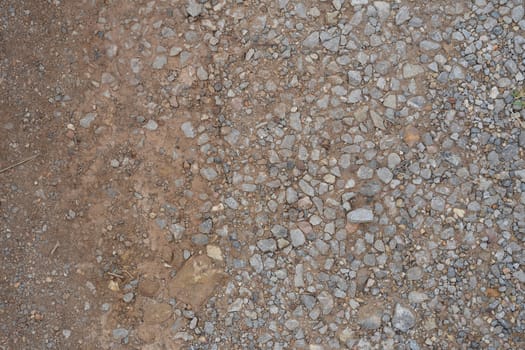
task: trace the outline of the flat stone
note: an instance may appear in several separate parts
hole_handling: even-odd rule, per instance
[[[385,1],[374,1],[374,5],[377,10],[379,19],[384,22],[390,15],[391,8],[390,3],[389,3]]]
[[[138,293],[143,296],[152,298],[156,296],[160,287],[160,284],[158,280],[151,278],[145,278],[139,282],[138,289]]]
[[[187,5],[186,8],[187,13],[192,17],[196,17],[200,15],[202,12],[203,8],[201,4],[195,0],[189,0]]]
[[[379,178],[382,182],[386,184],[390,183],[393,178],[393,174],[388,168],[384,167],[380,168],[376,171],[376,172]]]
[[[372,210],[364,208],[361,208],[350,211],[347,215],[347,220],[352,223],[364,223],[371,222],[374,220],[374,216]]]
[[[303,245],[305,242],[305,237],[303,233],[300,229],[292,229],[290,232],[290,236],[291,242],[294,247],[298,247]]]
[[[376,111],[372,110],[370,112],[370,116],[375,127],[382,130],[385,130],[386,128],[384,124],[384,120]]]
[[[200,170],[200,174],[206,179],[209,181],[212,181],[216,179],[218,175],[218,173],[212,168],[204,168]]]
[[[410,19],[409,7],[407,6],[402,6],[396,15],[395,19],[395,23],[396,25],[400,25],[402,24]]]
[[[394,314],[392,318],[392,326],[397,329],[403,332],[406,332],[415,326],[416,321],[416,317],[414,311],[410,308],[402,305],[398,303],[396,304]]]
[[[523,19],[525,10],[523,5],[518,5],[513,8],[511,12],[511,16],[514,22],[518,23],[519,22]]]
[[[348,80],[351,85],[358,86],[362,81],[362,77],[361,72],[355,70],[351,70],[347,72],[347,74]]]
[[[412,303],[416,304],[421,303],[429,299],[429,297],[424,293],[416,291],[411,291],[410,293],[409,291],[408,298],[409,302]]]
[[[152,68],[156,69],[158,70],[163,68],[167,63],[167,56],[163,55],[158,55],[160,56],[156,56],[152,64]]]
[[[181,129],[186,137],[189,138],[194,138],[195,136],[195,132],[191,122],[188,121],[183,123],[182,122]]]
[[[391,169],[395,169],[395,167],[401,163],[401,159],[399,155],[395,153],[392,153],[388,155],[387,160],[388,168]]]
[[[129,331],[127,329],[121,328],[116,328],[118,329],[113,329],[112,333],[113,339],[118,340],[124,339],[125,338],[129,335]]]
[[[383,105],[388,108],[396,109],[397,107],[397,98],[395,94],[389,94],[384,98]]]
[[[206,248],[206,252],[207,256],[215,260],[219,261],[223,261],[223,256],[220,247],[213,245],[207,245]]]
[[[257,243],[257,247],[263,252],[272,252],[276,250],[277,249],[277,245],[275,240],[273,239],[262,239],[264,240],[259,240]]]
[[[424,40],[420,42],[420,48],[425,51],[430,51],[437,50],[441,48],[440,44],[429,40]]]
[[[363,328],[369,330],[374,330],[380,328],[382,323],[382,306],[374,304],[368,304],[370,305],[365,305],[360,308],[358,312],[357,319],[357,323]]]
[[[158,126],[157,122],[156,122],[153,120],[149,120],[144,127],[144,128],[148,130],[153,131],[157,130]]]
[[[320,41],[320,39],[319,32],[315,31],[317,32],[313,32],[310,34],[303,40],[302,45],[308,48],[313,48],[318,45],[319,45]]]
[[[424,69],[422,66],[408,63],[406,63],[403,67],[403,78],[408,79],[415,77],[420,74],[424,73]]]
[[[196,255],[187,260],[183,266],[172,280],[168,282],[169,296],[179,300],[187,304],[191,305],[194,310],[198,310],[206,303],[208,299],[213,293],[216,287],[220,285],[226,276],[213,262],[210,258],[205,255]]]
[[[457,65],[455,65],[452,69],[448,76],[449,79],[454,80],[461,80],[465,79],[465,75],[464,70],[463,68]]]
[[[421,279],[423,276],[423,271],[420,267],[416,266],[414,267],[412,267],[407,270],[406,275],[407,279],[411,281],[416,281],[421,280]]]
[[[94,120],[96,119],[97,115],[96,113],[87,113],[80,121],[79,123],[81,127],[85,128],[89,128]]]
[[[411,125],[408,125],[404,130],[403,138],[406,144],[410,147],[412,147],[417,144],[420,140],[420,133],[418,129]]]
[[[172,306],[166,303],[149,302],[144,305],[143,310],[143,322],[150,325],[154,324],[158,324],[162,323],[170,318],[173,313]]]
[[[332,310],[334,306],[334,301],[332,296],[326,291],[322,291],[317,297],[318,300],[321,307],[322,314],[324,315],[328,315]]]

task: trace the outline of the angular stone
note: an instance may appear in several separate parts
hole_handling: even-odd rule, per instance
[[[319,32],[313,32],[305,38],[302,43],[302,45],[308,48],[312,48],[318,45],[320,41]]]
[[[202,6],[198,1],[194,0],[189,0],[187,5],[186,10],[189,15],[193,17],[196,17],[200,15],[203,9]]]
[[[395,19],[395,23],[396,25],[400,25],[409,20],[410,16],[409,11],[409,7],[407,6],[402,6],[396,15]]]
[[[262,250],[260,251],[267,252],[272,252],[276,250],[277,249],[277,245],[275,240],[273,239],[262,239],[264,240],[259,240],[257,243],[257,247]]]
[[[79,123],[81,127],[85,128],[89,128],[90,127],[92,122],[94,121],[97,116],[97,114],[95,113],[87,113],[80,121]]]
[[[199,310],[207,301],[214,291],[216,287],[222,283],[227,275],[217,267],[210,258],[205,255],[198,255],[190,258],[183,266],[173,279],[168,283],[169,296],[182,301],[187,304],[191,305],[194,310]]]

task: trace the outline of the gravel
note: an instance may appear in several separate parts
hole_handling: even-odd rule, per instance
[[[105,65],[104,84],[94,96],[103,96],[105,102],[85,104],[92,113],[72,114],[86,135],[103,135],[108,126],[126,124],[106,119],[102,106],[127,95],[138,115],[125,135],[126,144],[103,160],[126,179],[106,181],[105,190],[117,185],[123,210],[93,210],[90,204],[80,203],[68,220],[79,225],[94,215],[106,215],[100,230],[112,236],[109,252],[100,252],[100,270],[128,257],[127,249],[136,249],[158,269],[159,288],[147,297],[161,306],[155,315],[143,307],[145,297],[131,287],[118,295],[122,308],[136,308],[130,322],[117,322],[110,341],[119,342],[129,337],[132,343],[161,349],[160,339],[179,340],[182,348],[303,349],[391,349],[460,348],[523,349],[524,303],[525,162],[523,158],[525,108],[524,75],[524,7],[520,1],[425,2],[351,1],[302,2],[283,0],[252,5],[189,0],[179,10],[165,2],[145,4],[129,19],[98,18],[106,40],[119,48],[110,50],[120,71]],[[188,277],[188,283],[198,283],[199,306],[183,292],[166,294],[161,284]],[[160,334],[148,338],[142,324],[145,314]],[[136,229],[120,229],[121,222],[131,217],[142,218]],[[93,172],[79,166],[81,181],[92,181]],[[98,285],[93,294],[105,296]],[[90,131],[96,119],[101,128]],[[113,198],[100,201],[109,207]],[[197,256],[207,258],[192,265]]]

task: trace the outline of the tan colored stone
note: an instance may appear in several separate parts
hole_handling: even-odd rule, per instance
[[[216,287],[222,282],[226,275],[223,271],[216,267],[211,259],[205,255],[193,256],[188,260],[174,278],[168,283],[169,293],[170,297],[180,300],[187,304],[191,305],[194,310],[198,310],[202,305],[206,303],[209,298],[213,293]]]
[[[215,260],[222,261],[223,261],[223,258],[222,253],[220,247],[212,245],[207,245],[206,249],[207,251],[207,256]]]
[[[155,297],[160,287],[160,282],[152,278],[145,278],[139,282],[138,291],[140,295],[148,297]]]
[[[420,134],[418,129],[410,125],[405,128],[404,135],[404,140],[406,144],[410,147],[412,147],[420,141]]]
[[[147,343],[151,343],[156,340],[156,336],[160,331],[159,326],[150,325],[146,324],[142,324],[137,327],[137,335],[143,342]]]
[[[145,304],[143,308],[143,319],[144,323],[150,325],[155,324],[159,324],[169,319],[172,315],[172,308],[170,304],[164,303],[151,302]]]

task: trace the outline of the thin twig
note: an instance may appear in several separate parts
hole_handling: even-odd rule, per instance
[[[52,249],[50,253],[50,255],[53,255],[57,249],[60,245],[59,241],[58,240]]]
[[[124,279],[124,276],[114,273],[110,272],[107,272],[108,275],[112,276],[117,278]]]
[[[23,164],[32,160],[36,158],[40,154],[37,154],[22,160],[5,168],[1,169],[0,170],[0,174],[5,172],[11,169]]]
[[[125,272],[131,279],[135,279],[135,278],[131,273],[126,270],[123,270],[123,272]]]

